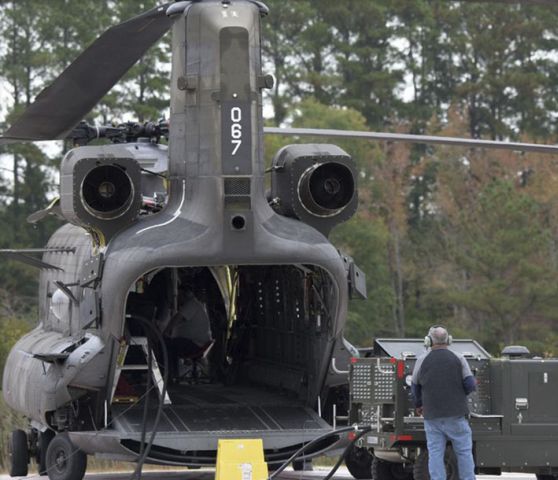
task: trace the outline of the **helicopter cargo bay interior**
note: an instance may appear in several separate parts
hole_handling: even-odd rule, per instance
[[[326,347],[330,320],[330,282],[327,274],[316,267],[302,265],[270,266],[238,266],[162,268],[143,275],[130,290],[126,310],[126,322],[112,400],[115,417],[134,402],[135,407],[116,422],[117,428],[130,434],[139,431],[146,397],[152,397],[152,408],[156,408],[159,391],[156,384],[167,370],[167,389],[161,433],[172,432],[259,431],[264,435],[288,429],[317,430],[328,426],[313,410],[314,379],[321,366],[322,349]],[[180,312],[190,307],[188,322],[199,322],[186,328],[197,341],[189,348],[172,349],[173,336],[184,320]],[[150,329],[145,324],[146,320],[163,335],[167,347],[166,358]],[[173,452],[154,450],[151,455],[172,459]],[[129,449],[140,448],[137,441],[130,439],[124,441]],[[147,352],[144,338],[152,350],[152,359]]]

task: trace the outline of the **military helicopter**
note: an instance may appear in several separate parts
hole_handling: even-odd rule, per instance
[[[332,144],[288,145],[275,154],[271,170],[271,192],[264,190],[263,134],[330,136],[476,146],[556,153],[556,146],[408,135],[328,130],[263,128],[262,90],[273,85],[272,77],[261,72],[260,23],[269,9],[257,0],[200,0],[172,2],[155,8],[106,31],[59,76],[0,138],[0,143],[71,138],[77,146],[66,154],[61,163],[60,198],[29,220],[37,221],[51,212],[68,221],[54,233],[44,249],[4,252],[40,268],[39,325],[16,343],[7,360],[3,380],[5,402],[30,419],[30,429],[11,432],[11,476],[27,476],[30,457],[36,457],[40,471],[53,480],[82,479],[88,455],[134,462],[197,467],[215,464],[218,438],[262,438],[266,461],[273,466],[289,460],[303,445],[307,447],[293,466],[348,443],[346,432],[333,428],[346,405],[346,364],[356,351],[343,337],[349,299],[366,295],[364,274],[349,256],[339,251],[327,238],[332,228],[354,215],[358,204],[356,169],[350,155]],[[94,127],[80,121],[131,66],[169,29],[173,31],[170,122]],[[170,352],[161,323],[178,314],[187,291],[206,312],[211,334],[195,353]],[[86,145],[96,137],[113,140],[105,145]],[[362,468],[358,459],[346,458],[350,470]],[[168,147],[158,140],[168,138]]]

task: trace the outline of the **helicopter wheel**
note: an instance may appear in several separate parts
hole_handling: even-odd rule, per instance
[[[85,474],[87,463],[87,458],[86,454],[73,445],[67,434],[57,434],[50,442],[46,451],[46,465],[48,472],[48,476],[50,480],[81,480]]]
[[[375,480],[413,480],[413,476],[412,465],[397,463],[381,460],[376,457],[373,458],[371,469],[371,478]]]
[[[373,454],[370,453],[368,449],[359,447],[352,445],[349,450],[345,459],[345,464],[350,474],[356,479],[371,479],[371,472],[372,462],[374,458]]]
[[[55,435],[53,431],[48,429],[43,432],[38,432],[37,449],[37,453],[36,457],[38,468],[39,475],[47,475],[47,470],[48,466],[46,456],[48,447],[51,441]]]
[[[11,477],[20,476],[27,476],[28,472],[29,456],[28,449],[27,434],[22,430],[15,430],[11,432],[9,440],[9,446],[10,468],[9,473]]]

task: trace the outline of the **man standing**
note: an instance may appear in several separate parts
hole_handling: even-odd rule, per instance
[[[467,404],[467,395],[476,389],[476,382],[468,364],[463,356],[448,349],[452,338],[443,326],[432,326],[425,338],[425,345],[432,348],[417,360],[412,377],[412,390],[417,414],[423,415],[429,458],[428,466],[431,480],[446,480],[444,460],[446,442],[450,440],[457,459],[460,480],[474,480],[474,462],[472,454],[472,433],[467,418],[469,412]]]

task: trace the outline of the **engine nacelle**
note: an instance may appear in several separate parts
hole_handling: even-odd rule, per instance
[[[99,155],[99,147],[83,147],[68,153],[61,164],[61,207],[63,215],[69,222],[83,227],[95,235],[100,243],[108,243],[114,234],[126,227],[137,218],[141,205],[141,171],[140,166],[134,158],[118,158]]]
[[[355,166],[350,156],[338,146],[327,144],[304,144],[300,145],[290,145],[283,148],[276,154],[273,160],[272,187],[271,191],[273,208],[280,214],[298,219],[312,226],[327,236],[333,227],[351,218],[357,209],[358,201]]]

